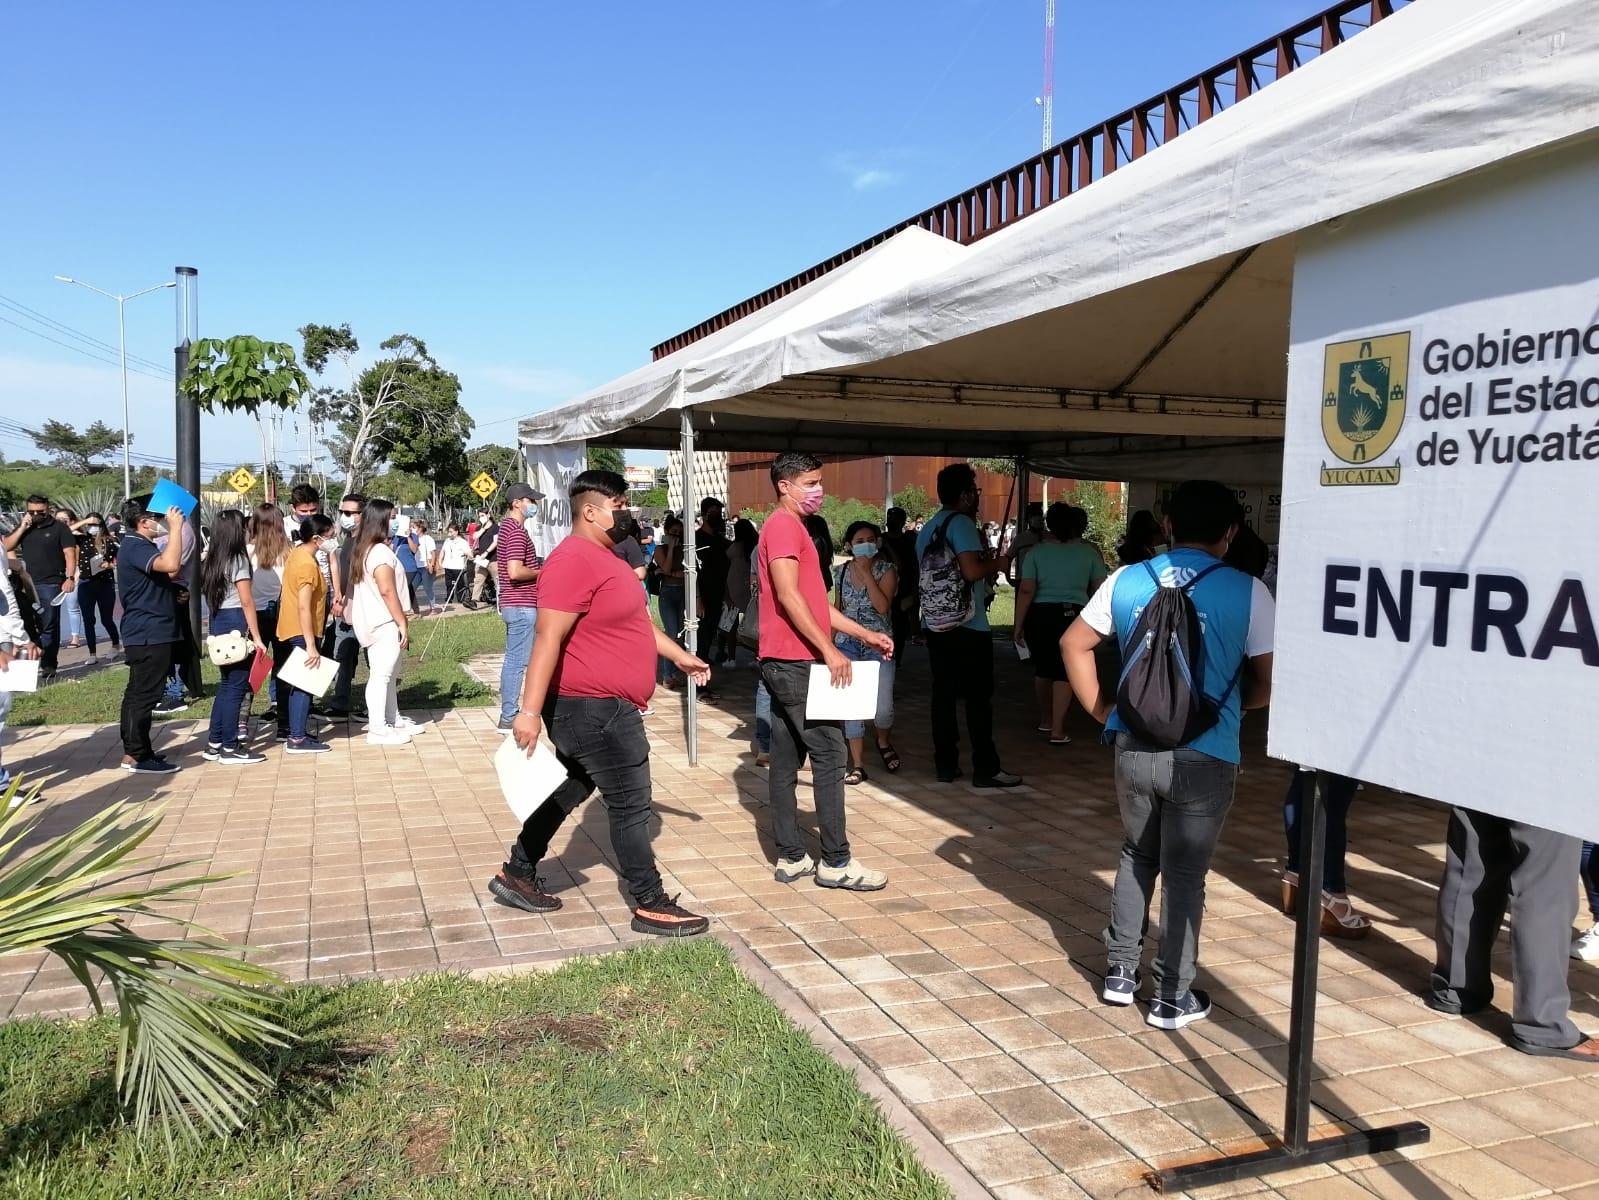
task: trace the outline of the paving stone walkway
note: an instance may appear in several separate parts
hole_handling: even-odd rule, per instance
[[[1004,1200],[1147,1195],[1146,1169],[1261,1144],[1282,1122],[1293,926],[1273,908],[1283,841],[1279,808],[1289,769],[1263,757],[1264,721],[1250,719],[1251,750],[1211,879],[1200,963],[1216,1016],[1174,1034],[1146,1028],[1141,1009],[1109,1009],[1097,1000],[1104,920],[1120,835],[1107,752],[1083,723],[1074,746],[1055,749],[1033,734],[1030,679],[1002,657],[998,723],[1005,762],[1028,783],[1008,794],[934,783],[928,754],[926,658],[915,651],[900,680],[902,774],[872,769],[870,783],[850,792],[850,839],[861,860],[891,872],[887,890],[862,896],[772,881],[765,778],[749,750],[752,672],[719,676],[720,702],[701,706],[700,766],[686,765],[682,697],[662,692],[655,702],[656,849],[670,887],[744,943],[859,1055],[992,1194]],[[483,891],[516,828],[495,786],[493,709],[423,713],[430,731],[407,748],[374,748],[337,730],[334,753],[235,769],[202,763],[196,723],[162,723],[160,745],[186,769],[160,781],[119,772],[115,731],[75,726],[11,731],[6,758],[45,781],[53,829],[121,799],[156,799],[170,806],[153,851],[244,876],[208,887],[191,915],[296,980],[503,966],[634,942],[599,803],[579,810],[542,871],[566,907],[542,917],[496,907]],[[1550,1195],[1599,1200],[1599,1072],[1506,1049],[1503,1007],[1474,1020],[1447,1019],[1423,1007],[1445,815],[1439,805],[1368,788],[1351,814],[1351,890],[1380,924],[1364,943],[1323,943],[1315,1098],[1321,1132],[1414,1119],[1432,1126],[1432,1142],[1412,1150],[1207,1189],[1200,1196],[1504,1198]],[[82,993],[51,959],[0,958],[0,1015],[83,1012]],[[1599,1029],[1599,968],[1573,962],[1574,1013],[1581,1027]]]

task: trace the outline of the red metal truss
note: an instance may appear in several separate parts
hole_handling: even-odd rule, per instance
[[[1075,192],[1162,145],[1338,45],[1415,0],[1341,0],[1315,16],[1122,113],[1084,131],[966,191],[893,226],[653,347],[653,357],[660,359],[760,309],[823,276],[906,229],[917,226],[962,244],[971,244]]]

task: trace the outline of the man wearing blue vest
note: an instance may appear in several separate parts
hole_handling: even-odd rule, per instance
[[[1164,886],[1158,950],[1152,964],[1154,990],[1147,1023],[1171,1031],[1209,1016],[1209,995],[1193,986],[1209,864],[1233,797],[1240,754],[1239,735],[1242,710],[1265,707],[1270,697],[1274,604],[1262,582],[1220,563],[1238,530],[1239,510],[1234,494],[1217,482],[1191,481],[1178,486],[1167,505],[1165,520],[1171,551],[1117,571],[1097,590],[1061,642],[1070,680],[1084,708],[1106,725],[1106,737],[1116,746],[1116,784],[1125,837],[1113,890],[1110,922],[1104,934],[1109,960],[1101,997],[1111,1005],[1131,1005],[1139,988],[1139,963],[1154,885],[1158,877]],[[1219,719],[1214,726],[1178,749],[1158,749],[1135,740],[1116,711],[1116,697],[1102,692],[1095,663],[1094,648],[1114,633],[1125,655],[1134,626],[1159,587],[1186,587],[1202,628],[1201,676],[1194,685],[1218,705]]]

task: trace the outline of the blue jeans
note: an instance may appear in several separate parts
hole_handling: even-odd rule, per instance
[[[1595,843],[1586,841],[1582,843],[1581,862],[1581,877],[1591,918],[1595,923],[1599,923],[1599,856],[1594,855]]]
[[[285,689],[288,693],[286,706],[288,715],[288,727],[289,737],[296,742],[305,738],[313,698],[310,693],[297,688],[280,685],[280,703],[282,703],[281,694]],[[295,636],[283,640],[285,662],[293,648],[307,649],[307,642],[303,636]]]
[[[47,677],[56,673],[58,661],[61,623],[61,608],[52,604],[61,591],[61,586],[57,584],[36,583],[35,588],[40,608],[40,674]]]
[[[88,579],[80,581],[75,594],[83,619],[84,634],[90,653],[94,654],[97,648],[96,615],[104,628],[113,647],[119,646],[119,632],[114,621],[114,609],[116,594],[114,575],[110,572],[102,571]]]
[[[339,665],[333,688],[333,709],[346,712],[350,710],[353,678],[360,660],[361,648],[352,626],[342,620],[336,620],[331,627],[333,631],[331,654]]]
[[[248,690],[249,675],[254,659],[253,646],[250,655],[238,663],[220,667],[220,681],[215,692],[209,726],[208,743],[213,746],[237,748],[239,744],[237,733],[239,718]],[[209,633],[214,636],[238,631],[248,637],[248,627],[242,608],[229,608],[212,613],[209,624]]]
[[[537,609],[532,607],[509,607],[499,609],[507,631],[507,646],[500,679],[501,703],[500,710],[501,722],[510,722],[518,710],[522,687],[536,632]]]
[[[82,640],[84,636],[84,623],[80,605],[80,592],[76,588],[62,603],[61,607],[68,640]]]
[[[892,660],[885,661],[881,654],[854,638],[841,637],[836,640],[837,647],[854,662],[876,662],[880,663],[875,716],[872,723],[877,731],[885,732],[893,728],[895,720],[894,695],[895,665]],[[844,731],[846,739],[862,738],[865,734],[866,721],[845,720]]]
[[[3,741],[6,719],[11,709],[13,701],[13,694],[6,691],[0,691],[0,741]],[[4,765],[3,758],[0,758],[0,791],[8,787],[11,781],[11,775]],[[11,653],[13,646],[9,643],[0,643],[0,649]]]
[[[682,645],[686,610],[685,589],[681,586],[669,586],[663,582],[658,594],[658,605],[662,628],[666,636]],[[658,658],[657,681],[664,682],[672,677],[677,669],[665,658]]]
[[[759,753],[771,753],[772,707],[771,696],[763,680],[758,683],[755,699],[755,741]]]
[[[424,608],[431,610],[434,606],[433,576],[427,569],[419,568],[410,573],[410,583],[414,607],[420,610]]]
[[[1159,948],[1152,964],[1156,998],[1175,1001],[1189,990],[1196,975],[1198,946],[1210,862],[1234,796],[1237,766],[1188,748],[1164,751],[1145,748],[1125,733],[1116,735],[1115,779],[1125,838],[1113,887],[1110,921],[1104,935],[1110,966],[1137,967],[1148,926],[1150,905],[1157,876],[1163,884]]]
[[[1328,772],[1324,798],[1326,812],[1323,890],[1339,896],[1347,892],[1345,862],[1347,846],[1347,815],[1358,788],[1358,780]],[[1296,771],[1283,802],[1283,815],[1287,841],[1287,871],[1297,875],[1300,869],[1300,834],[1299,815],[1315,777],[1314,772]]]

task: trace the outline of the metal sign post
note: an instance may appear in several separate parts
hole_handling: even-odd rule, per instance
[[[683,512],[681,516],[685,544],[683,558],[685,577],[683,644],[692,654],[697,646],[699,620],[697,614],[698,592],[698,549],[695,522],[697,518],[698,498],[695,493],[694,466],[694,432],[691,408],[685,407],[681,411],[681,460]],[[691,676],[686,676],[685,698],[686,708],[686,747],[689,765],[697,765],[697,710],[698,688]]]
[[[1430,1139],[1430,1127],[1415,1121],[1369,1130],[1360,1130],[1313,1142],[1309,1138],[1314,1035],[1320,938],[1321,897],[1326,830],[1326,773],[1317,771],[1300,819],[1300,867],[1295,917],[1296,925],[1284,1131],[1282,1144],[1268,1149],[1224,1157],[1153,1173],[1149,1180],[1158,1192],[1179,1192],[1300,1167],[1425,1143]]]

